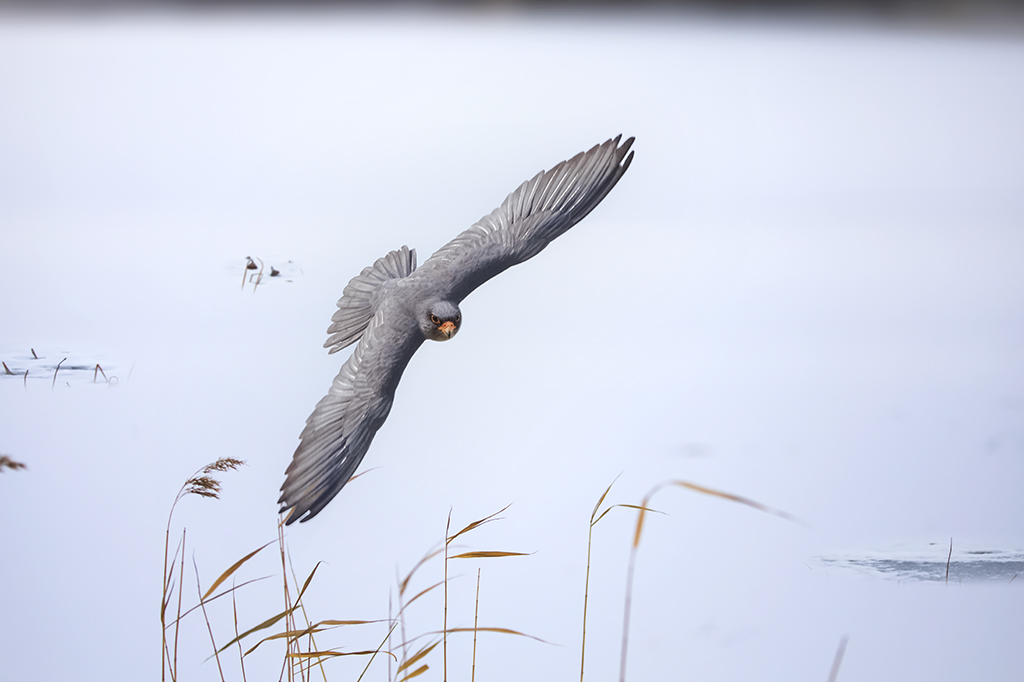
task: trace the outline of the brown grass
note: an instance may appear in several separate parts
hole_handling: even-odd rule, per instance
[[[235,582],[241,570],[275,541],[269,542],[239,558],[203,590],[195,561],[197,603],[185,608],[181,589],[186,537],[184,528],[175,553],[169,553],[169,540],[174,510],[179,501],[190,495],[217,499],[222,486],[214,474],[232,470],[244,463],[227,457],[198,470],[182,486],[170,509],[165,537],[163,595],[160,614],[162,629],[162,679],[179,680],[177,653],[181,622],[195,611],[202,612],[214,657],[222,680],[226,679],[222,654],[236,648],[243,682],[246,678],[245,659],[265,643],[284,643],[280,680],[309,682],[316,668],[317,677],[328,680],[328,660],[362,655],[368,658],[357,681],[362,680],[379,654],[388,659],[388,682],[406,682],[429,672],[440,649],[442,681],[447,682],[449,671],[448,637],[472,633],[472,653],[468,665],[470,682],[475,682],[480,633],[493,633],[545,641],[539,638],[507,627],[479,625],[481,567],[477,567],[472,627],[449,627],[449,609],[451,582],[449,561],[504,559],[529,555],[525,552],[471,548],[455,552],[454,542],[499,519],[507,506],[452,532],[452,511],[447,515],[443,545],[430,550],[397,582],[397,611],[384,619],[311,619],[304,598],[320,566],[318,562],[299,585],[285,542],[282,517],[277,528],[284,602],[283,610],[240,632],[236,591],[264,578]],[[590,576],[594,528],[615,508],[636,510],[637,518],[630,545],[625,591],[619,681],[626,677],[632,595],[637,557],[648,513],[661,513],[649,506],[655,495],[665,488],[678,488],[740,504],[799,523],[792,515],[740,496],[685,481],[673,480],[654,485],[638,504],[606,503],[615,481],[598,498],[589,519],[580,658],[580,680],[584,680]],[[318,645],[317,636],[325,637],[340,628],[380,624],[386,624],[386,632],[375,649],[348,651],[340,647]],[[442,628],[408,636],[409,609],[439,587],[443,590]],[[219,646],[206,605],[230,594],[232,602],[231,638]],[[847,642],[844,636],[837,651],[830,680],[834,680]],[[440,573],[439,579],[425,581],[426,586],[412,588],[427,571]],[[174,618],[168,618],[171,602],[177,602]],[[254,639],[243,647],[243,640]]]
[[[0,473],[6,469],[15,470],[20,470],[27,469],[27,466],[23,463],[14,460],[6,455],[0,455]]]

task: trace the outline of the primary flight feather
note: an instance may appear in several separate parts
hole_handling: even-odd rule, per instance
[[[461,323],[460,302],[481,284],[510,267],[531,258],[584,217],[609,193],[632,162],[632,137],[620,145],[621,135],[563,162],[523,183],[496,209],[441,248],[417,269],[415,251],[405,246],[379,259],[350,281],[337,305],[325,346],[333,353],[358,342],[329,389],[307,420],[280,492],[281,513],[291,510],[286,523],[309,520],[321,511],[351,478],[390,411],[396,387],[409,360],[425,340],[445,341],[456,335]]]

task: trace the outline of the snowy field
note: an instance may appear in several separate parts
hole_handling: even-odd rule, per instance
[[[303,599],[309,619],[387,619],[400,575],[442,540],[449,511],[455,529],[508,505],[502,519],[469,534],[460,549],[523,551],[530,556],[450,563],[448,627],[472,627],[479,566],[479,625],[512,628],[545,641],[484,632],[477,641],[477,680],[575,680],[579,672],[588,522],[598,497],[619,474],[605,504],[637,504],[656,483],[681,478],[792,513],[802,524],[676,487],[656,494],[635,564],[627,680],[826,680],[841,638],[849,637],[837,680],[1019,680],[1024,666],[1024,203],[1024,42],[1017,34],[828,20],[714,18],[666,15],[540,16],[499,10],[475,14],[282,13],[50,17],[0,14],[0,360],[0,453],[28,468],[0,472],[0,680],[155,680],[159,674],[161,574],[168,512],[183,481],[208,462],[231,456],[248,464],[223,475],[221,500],[185,497],[173,515],[171,549],[187,527],[183,605],[197,603],[194,558],[204,591],[234,561],[277,537],[277,493],[304,422],[348,353],[327,356],[324,333],[345,283],[373,260],[406,243],[424,259],[538,171],[620,133],[636,137],[634,164],[601,206],[540,256],[495,278],[463,302],[464,327],[453,343],[424,345],[406,371],[392,411],[354,481],[315,519],[285,531],[299,583],[321,562]],[[615,508],[593,529],[585,679],[617,678],[626,576],[636,510]],[[240,630],[283,609],[279,554],[273,544],[237,571],[237,582],[275,575],[236,591]],[[180,682],[221,679],[201,614],[182,620],[177,658]],[[319,649],[375,649],[389,628],[382,622],[318,634]],[[406,636],[442,629],[440,588],[408,608]],[[279,679],[285,646],[275,640],[246,658],[247,680]],[[469,680],[473,637],[457,632],[448,642],[448,678]],[[209,611],[218,646],[235,636],[230,600],[221,598]],[[357,680],[366,657],[327,660],[328,680]],[[437,558],[418,571],[413,593],[443,579]],[[430,654],[423,679],[442,680],[441,646]],[[387,658],[377,657],[363,680],[388,680]],[[226,679],[241,680],[237,652],[223,661]],[[258,285],[244,268],[247,256],[265,268]]]

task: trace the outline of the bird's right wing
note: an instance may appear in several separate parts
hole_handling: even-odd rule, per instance
[[[292,510],[286,524],[308,520],[320,512],[337,494],[352,476],[366,453],[375,434],[387,418],[401,374],[424,338],[416,327],[407,332],[388,324],[385,311],[378,311],[371,320],[354,351],[342,367],[326,396],[317,404],[300,436],[301,441],[287,470],[279,501],[281,514]]]
[[[443,295],[457,303],[484,282],[510,267],[531,258],[592,211],[612,189],[630,165],[633,155],[629,150],[633,137],[619,145],[619,136],[561,163],[523,183],[500,206],[433,254],[418,270],[423,274],[432,273]]]

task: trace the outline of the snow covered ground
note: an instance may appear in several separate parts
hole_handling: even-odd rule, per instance
[[[826,680],[840,638],[850,637],[838,679],[1018,680],[1024,665],[1024,274],[1024,41],[1020,37],[837,21],[638,15],[533,15],[500,10],[475,14],[358,13],[51,16],[0,15],[0,357],[13,373],[0,375],[0,453],[29,468],[0,473],[0,679],[156,680],[160,662],[159,608],[165,525],[173,497],[192,472],[221,456],[245,459],[247,466],[224,474],[221,500],[187,497],[176,507],[171,540],[187,527],[185,603],[195,603],[194,555],[204,589],[235,560],[276,537],[277,493],[304,421],[345,358],[321,349],[335,302],[350,277],[391,249],[407,244],[425,256],[494,207],[527,177],[618,133],[636,136],[634,165],[599,209],[538,257],[488,283],[463,303],[464,328],[453,343],[424,345],[405,374],[392,412],[354,481],[314,521],[287,529],[287,543],[300,582],[322,560],[304,600],[311,619],[386,619],[396,580],[443,538],[449,509],[456,528],[511,504],[503,519],[466,537],[469,549],[529,552],[530,556],[452,564],[448,626],[472,626],[478,564],[480,625],[514,628],[549,642],[481,633],[475,671],[480,680],[575,679],[579,666],[588,520],[599,495],[621,473],[606,503],[636,504],[658,482],[680,478],[734,493],[796,515],[806,526],[676,487],[657,493],[637,558],[627,679]],[[587,680],[618,675],[624,588],[635,510],[615,509],[595,528],[587,634]],[[220,679],[201,616],[183,620],[178,656],[181,682]],[[237,592],[241,629],[283,608],[276,577]],[[375,649],[388,626],[346,627],[318,638],[320,648]],[[437,589],[408,610],[408,636],[442,628]],[[284,647],[271,641],[247,658],[247,679],[277,679]],[[471,637],[455,634],[448,650],[450,679],[469,678]],[[238,571],[238,581],[279,572],[277,551],[270,547]],[[367,661],[354,657],[326,662],[328,679],[355,680]],[[229,602],[210,606],[219,645],[234,636]],[[242,287],[247,256],[282,273]],[[436,559],[418,572],[416,592],[443,578]],[[442,679],[439,647],[422,679]],[[387,679],[382,657],[363,679]],[[228,679],[241,679],[236,658],[224,661]]]

